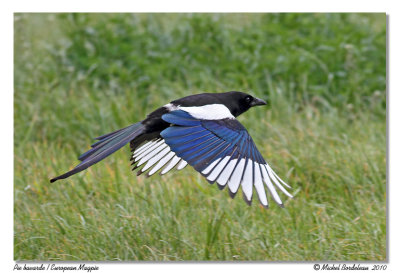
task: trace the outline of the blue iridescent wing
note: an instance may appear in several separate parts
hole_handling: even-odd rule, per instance
[[[173,125],[161,132],[161,136],[165,142],[176,155],[184,160],[204,176],[212,183],[216,182],[221,189],[228,185],[229,191],[232,197],[236,194],[240,185],[242,186],[243,195],[245,200],[250,204],[252,199],[253,187],[254,186],[261,204],[267,208],[268,204],[263,182],[266,185],[273,198],[281,207],[283,204],[275,188],[275,185],[288,196],[292,197],[281,184],[290,187],[279,178],[266,162],[258,150],[246,129],[235,119],[207,120],[200,120],[193,117],[185,111],[180,110],[176,110],[162,116],[163,120]]]

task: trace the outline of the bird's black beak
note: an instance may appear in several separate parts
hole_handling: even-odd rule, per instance
[[[266,105],[267,103],[263,100],[258,98],[254,98],[252,102],[251,103],[252,108],[253,106]]]

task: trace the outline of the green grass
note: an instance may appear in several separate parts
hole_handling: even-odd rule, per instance
[[[14,176],[14,259],[19,260],[250,260],[276,261],[349,260],[386,260],[386,19],[384,14],[168,14],[15,14]],[[268,100],[269,105],[252,109],[239,118],[249,131],[261,152],[279,175],[293,187],[294,199],[285,199],[284,210],[273,203],[268,210],[263,209],[256,198],[250,208],[239,195],[231,200],[226,190],[220,191],[189,167],[179,172],[150,178],[138,177],[130,171],[128,146],[87,171],[51,185],[48,179],[73,167],[77,162],[77,156],[85,150],[95,137],[141,120],[148,112],[176,98],[199,92],[220,92],[230,90],[243,90]]]

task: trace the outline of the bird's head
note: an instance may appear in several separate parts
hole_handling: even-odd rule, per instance
[[[245,112],[252,107],[262,105],[266,105],[267,103],[263,100],[252,96],[246,93],[237,91],[230,91],[230,92],[215,94],[218,95],[221,102],[229,109],[232,114],[232,115],[236,117]]]

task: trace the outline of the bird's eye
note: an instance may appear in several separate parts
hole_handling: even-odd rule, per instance
[[[245,99],[245,100],[247,103],[251,102],[252,98],[249,96],[248,95]]]

